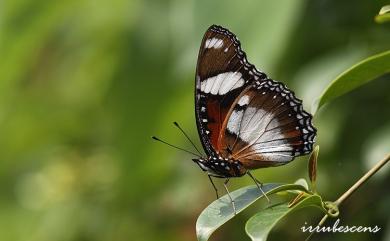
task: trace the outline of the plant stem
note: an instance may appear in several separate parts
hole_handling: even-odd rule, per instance
[[[381,168],[390,160],[390,154],[388,154],[385,158],[380,161],[363,176],[350,188],[335,201],[336,206],[338,206],[354,192],[363,184],[373,175]]]
[[[390,160],[390,154],[388,154],[385,158],[380,161],[373,167],[364,175],[351,187],[334,202],[334,203],[337,207],[345,200],[363,184],[373,175],[381,168]],[[322,226],[325,222],[329,216],[328,215],[324,215],[320,222],[319,222],[317,226]],[[308,241],[314,233],[313,231],[306,239],[306,241]]]

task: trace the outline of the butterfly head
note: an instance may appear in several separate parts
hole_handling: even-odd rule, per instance
[[[238,177],[242,176],[246,174],[246,170],[243,166],[242,163],[236,160],[226,158],[218,157],[210,157],[207,159],[202,159],[204,158],[197,159],[193,159],[194,162],[204,171],[213,176],[218,177],[224,178],[229,177]]]

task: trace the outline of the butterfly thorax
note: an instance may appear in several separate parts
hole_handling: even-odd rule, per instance
[[[201,158],[199,159],[193,159],[193,161],[197,163],[202,170],[206,172],[210,175],[216,177],[222,178],[235,177],[239,177],[245,175],[247,171],[243,166],[241,162],[237,160],[227,158],[223,158],[221,156],[217,157],[209,157],[206,159]]]

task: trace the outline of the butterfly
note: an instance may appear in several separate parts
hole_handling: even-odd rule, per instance
[[[294,96],[294,92],[290,90],[283,84],[271,79],[253,65],[249,63],[238,39],[232,32],[220,26],[212,25],[205,33],[200,47],[196,71],[195,90],[195,110],[198,132],[207,158],[192,159],[211,177],[225,178],[240,177],[254,169],[284,165],[291,161],[298,156],[308,154],[312,151],[316,135],[316,130],[312,123],[312,116],[303,110],[302,101]]]
[[[213,24],[205,33],[200,47],[196,71],[195,86],[195,113],[198,132],[206,156],[198,155],[200,157],[193,160],[208,176],[218,196],[218,191],[211,177],[225,178],[224,186],[235,210],[234,203],[226,186],[230,178],[248,175],[253,179],[261,191],[261,184],[249,171],[256,169],[283,165],[292,161],[295,157],[308,154],[312,151],[316,135],[316,129],[312,123],[312,116],[307,112],[303,110],[302,101],[295,96],[294,92],[288,89],[283,83],[273,80],[247,61],[246,54],[241,48],[240,42],[234,34],[227,29]],[[192,143],[192,142],[176,122],[175,124]]]

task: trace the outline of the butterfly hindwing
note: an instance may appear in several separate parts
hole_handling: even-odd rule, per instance
[[[237,98],[233,104],[223,125],[223,132],[218,141],[218,147],[222,152],[222,156],[230,156],[234,159],[238,160],[248,169],[281,165],[288,163],[296,156],[307,154],[311,152],[313,145],[316,131],[311,122],[312,118],[311,115],[304,111],[300,100],[295,97],[293,92],[289,90],[281,83],[269,79],[261,82],[256,82],[246,88]]]
[[[196,88],[195,92],[196,120],[200,137],[204,148],[208,156],[216,156],[218,149],[218,140],[221,133],[222,127],[231,106],[235,100],[245,88],[251,85],[254,81],[266,79],[266,75],[258,70],[246,60],[245,54],[241,49],[240,43],[234,34],[222,27],[213,25],[206,32],[203,38],[199,53],[196,74]]]

